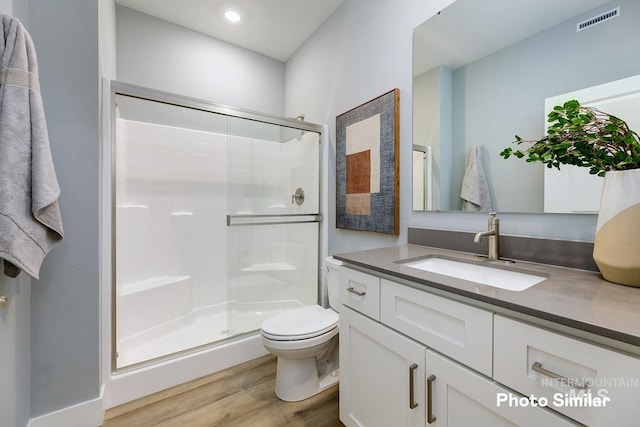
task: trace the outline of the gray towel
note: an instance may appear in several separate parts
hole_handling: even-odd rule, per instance
[[[8,15],[1,15],[0,70],[0,258],[4,259],[6,276],[16,277],[21,270],[37,280],[42,261],[52,247],[63,238],[62,222],[58,202],[60,192],[52,160],[43,106],[39,86],[36,53],[30,36],[18,20]]]
[[[491,198],[487,181],[483,166],[482,155],[482,147],[479,145],[473,145],[470,150],[468,162],[463,181],[460,196],[463,200],[463,211],[492,211],[492,206]]]

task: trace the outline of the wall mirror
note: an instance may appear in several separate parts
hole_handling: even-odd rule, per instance
[[[491,209],[502,212],[544,212],[544,167],[540,164],[530,164],[518,159],[503,159],[498,154],[514,140],[515,133],[526,139],[535,139],[545,135],[545,99],[626,78],[640,74],[640,56],[635,55],[640,34],[640,3],[635,0],[518,0],[458,0],[414,30],[413,41],[414,68],[413,89],[413,210],[463,210],[460,189],[471,149],[480,152],[491,199]],[[615,16],[578,31],[577,24],[603,14],[616,9]]]

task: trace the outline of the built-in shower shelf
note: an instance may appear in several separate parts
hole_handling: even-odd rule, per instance
[[[241,272],[262,272],[285,271],[295,271],[296,267],[291,265],[287,263],[263,263],[261,264],[255,264],[247,267],[241,268]]]
[[[184,275],[182,276],[160,276],[148,278],[143,280],[129,283],[124,285],[119,296],[124,296],[136,294],[150,290],[160,288],[185,282],[191,279],[191,275]]]

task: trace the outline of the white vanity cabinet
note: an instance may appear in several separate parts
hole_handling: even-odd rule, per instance
[[[599,427],[640,425],[640,358],[622,353],[536,326],[495,314],[494,351],[494,379],[527,396],[533,396],[539,400],[545,399],[549,407],[588,426]]]
[[[340,351],[340,419],[347,426],[383,427],[394,426],[491,426],[514,425],[547,427],[575,425],[567,419],[545,408],[530,406],[524,409],[497,403],[498,394],[511,391],[492,380],[493,326],[493,313],[488,311],[342,266],[341,272]],[[362,301],[368,296],[380,302],[378,310]],[[361,296],[345,290],[349,287],[366,294]]]

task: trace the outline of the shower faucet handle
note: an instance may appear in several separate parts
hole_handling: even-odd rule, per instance
[[[292,196],[292,204],[296,203],[298,205],[302,205],[304,202],[305,198],[304,191],[302,188],[298,188],[294,194]]]

